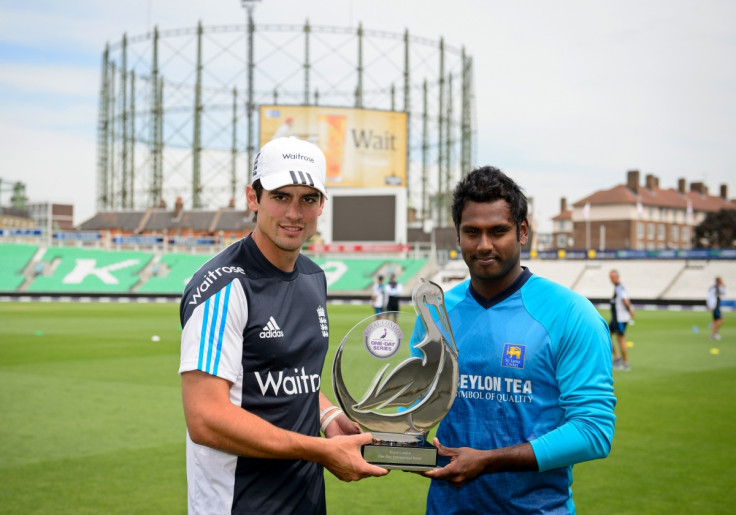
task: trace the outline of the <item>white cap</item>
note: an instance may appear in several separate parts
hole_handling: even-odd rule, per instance
[[[274,190],[287,185],[304,185],[316,189],[326,196],[325,184],[326,174],[326,162],[324,154],[319,147],[309,142],[293,137],[282,137],[270,141],[261,148],[255,159],[253,170],[252,183],[260,179],[262,187],[266,190]]]

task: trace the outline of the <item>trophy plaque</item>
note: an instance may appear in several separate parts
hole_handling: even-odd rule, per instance
[[[457,394],[458,378],[457,350],[444,303],[443,290],[435,283],[421,279],[411,294],[416,314],[396,312],[380,313],[366,318],[353,327],[344,337],[336,353],[333,365],[333,389],[338,403],[348,417],[373,435],[373,443],[363,446],[362,452],[366,461],[388,469],[427,470],[437,467],[437,449],[426,440],[427,434],[449,411]],[[356,400],[353,392],[360,392],[360,400]]]

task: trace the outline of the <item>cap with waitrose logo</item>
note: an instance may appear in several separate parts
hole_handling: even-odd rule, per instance
[[[252,181],[260,180],[264,189],[271,190],[290,185],[303,185],[311,187],[326,195],[326,190],[324,185],[326,177],[326,161],[323,153],[315,144],[293,137],[285,137],[271,140],[262,147],[255,158]]]

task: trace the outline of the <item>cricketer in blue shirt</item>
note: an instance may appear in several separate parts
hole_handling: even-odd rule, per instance
[[[434,444],[452,461],[446,466],[423,474],[432,478],[426,506],[428,514],[477,513],[575,513],[571,487],[573,464],[608,456],[615,427],[611,348],[607,324],[588,300],[563,286],[535,275],[520,265],[520,251],[528,239],[527,202],[519,187],[500,170],[483,166],[462,179],[454,191],[452,211],[461,250],[471,278],[445,293],[445,303],[458,350],[459,378],[457,396],[451,409],[438,428]],[[422,339],[425,330],[420,322],[412,335],[412,344]]]

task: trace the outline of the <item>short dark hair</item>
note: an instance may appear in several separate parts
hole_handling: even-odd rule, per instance
[[[261,195],[264,189],[259,178],[252,183],[252,186],[256,194],[257,201],[260,202]]]
[[[500,170],[491,166],[484,166],[474,170],[460,180],[453,191],[452,212],[452,219],[458,231],[460,225],[462,212],[467,201],[482,202],[493,202],[499,200],[506,200],[513,220],[516,224],[517,232],[517,240],[520,236],[520,225],[527,217],[527,199],[522,190],[515,182]]]
[[[260,203],[261,196],[264,189],[259,178],[252,183],[253,189],[256,195],[257,203],[261,204]],[[257,218],[258,212],[254,211],[253,213],[252,222],[255,223],[257,222]]]

